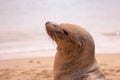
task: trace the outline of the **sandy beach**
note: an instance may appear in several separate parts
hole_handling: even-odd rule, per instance
[[[53,80],[53,67],[54,57],[39,57],[37,58],[32,58],[18,59],[2,60],[0,60],[0,80]],[[120,63],[119,58],[120,60],[120,54],[97,54],[96,57],[99,64],[102,70],[105,74],[106,78],[109,80],[120,80]]]

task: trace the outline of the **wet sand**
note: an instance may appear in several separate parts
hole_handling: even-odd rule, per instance
[[[30,58],[20,59],[0,60],[0,80],[53,80],[53,67],[54,57],[39,57],[37,58]],[[96,56],[97,60],[100,65],[101,68],[105,74],[106,78],[109,80],[120,80],[120,54],[97,54]]]

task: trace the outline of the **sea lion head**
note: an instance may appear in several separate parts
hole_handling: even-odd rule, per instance
[[[94,54],[94,43],[93,39],[89,33],[85,30],[82,28],[76,25],[72,24],[65,24],[67,23],[63,24],[59,24],[52,22],[46,22],[45,27],[46,25],[46,30],[48,34],[52,39],[53,40],[55,41],[57,45],[57,49],[60,50],[71,52],[75,51],[79,51],[83,52],[84,50],[84,54],[87,53],[88,55],[88,52],[92,54]]]

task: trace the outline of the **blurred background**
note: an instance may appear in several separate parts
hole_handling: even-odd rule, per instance
[[[0,59],[21,58],[27,57],[48,56],[54,56],[56,51],[55,52],[56,47],[55,43],[50,39],[46,33],[45,26],[44,27],[45,22],[50,21],[56,22],[59,23],[69,23],[76,24],[81,26],[87,30],[92,34],[95,41],[96,47],[96,53],[104,53],[108,54],[109,53],[111,54],[120,53],[120,1],[118,0],[68,0],[19,0],[0,0]]]

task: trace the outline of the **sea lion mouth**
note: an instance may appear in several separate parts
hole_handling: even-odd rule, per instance
[[[59,26],[55,25],[55,23],[49,21],[45,23],[46,29],[47,32],[50,37],[54,40],[56,36],[56,27],[57,27]]]

